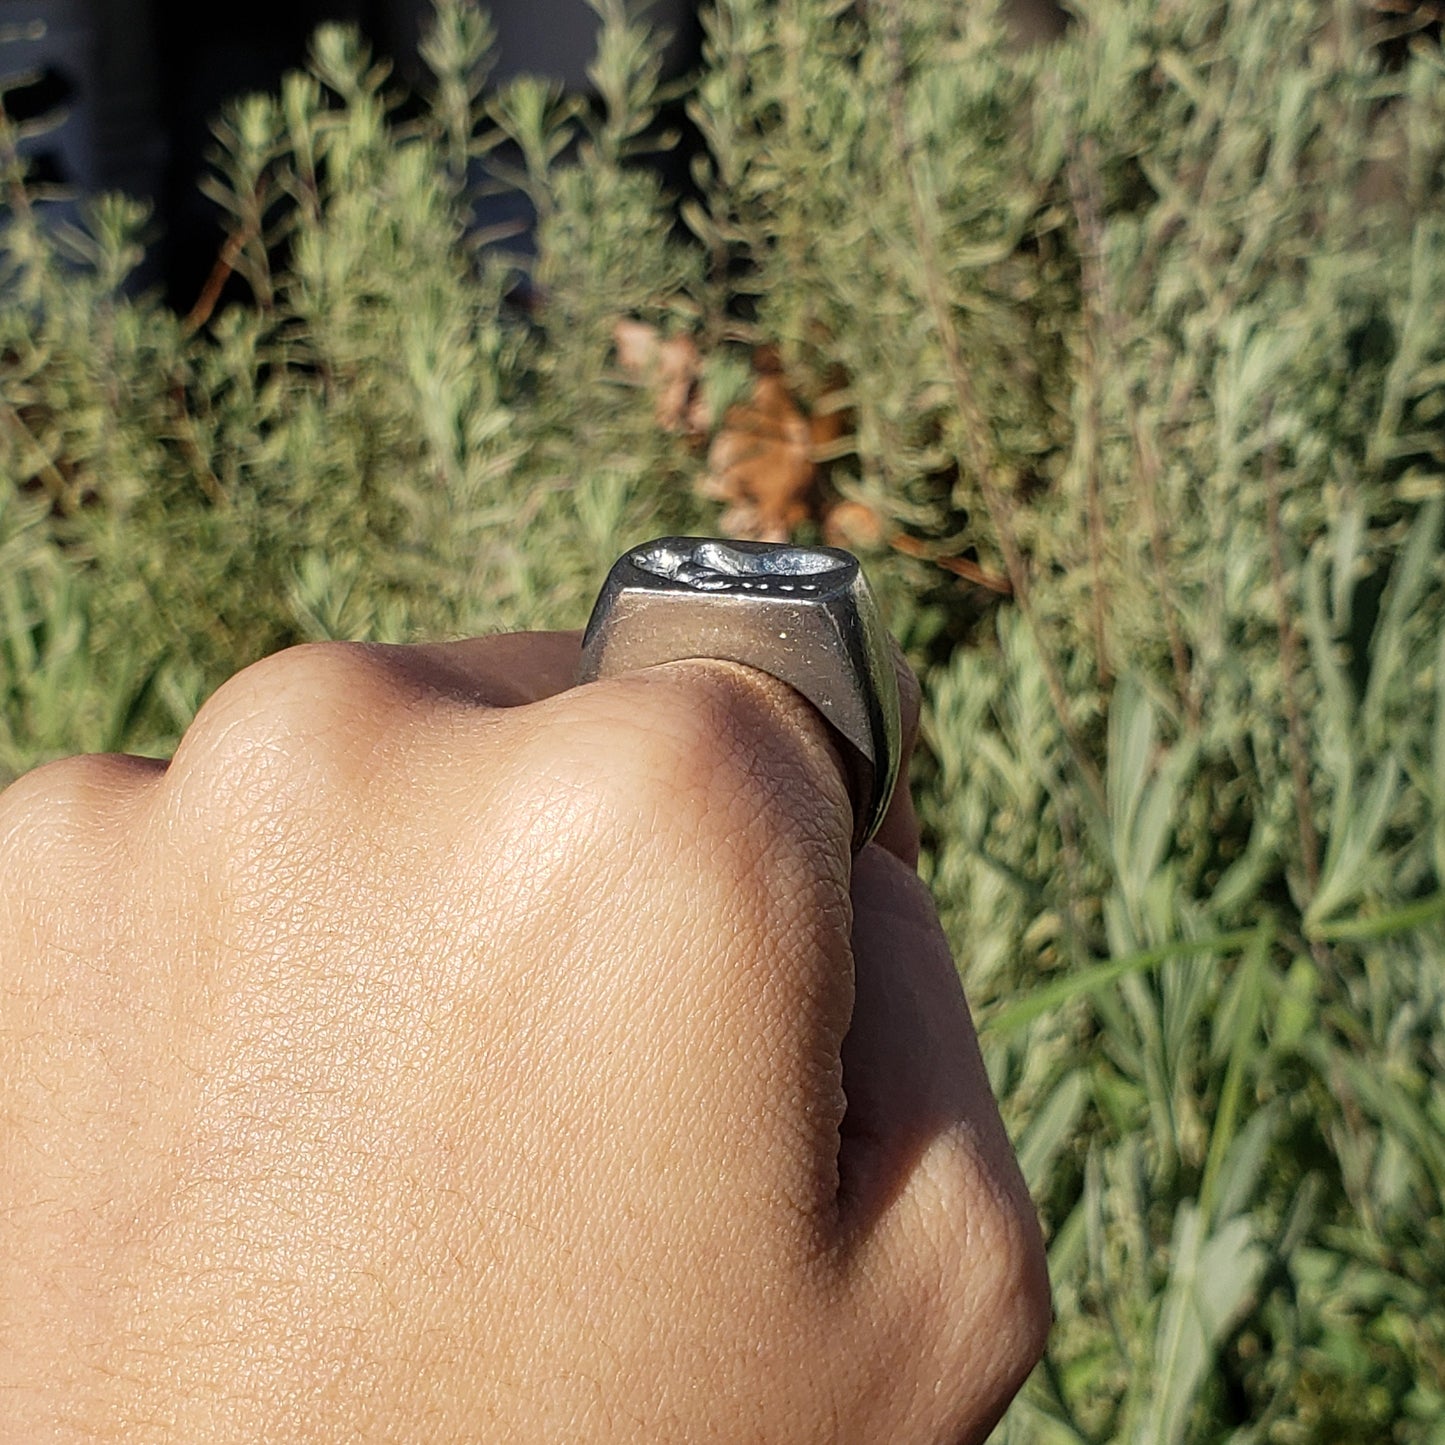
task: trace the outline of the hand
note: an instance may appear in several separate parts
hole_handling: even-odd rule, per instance
[[[117,756],[71,759],[30,773],[0,800],[0,1440],[962,1442],[983,1438],[1041,1352],[1049,1294],[1036,1220],[991,1096],[950,955],[913,863],[918,835],[902,799],[876,844],[850,859],[851,810],[828,731],[783,684],[732,663],[680,663],[572,690],[576,635],[534,634],[415,649],[326,644],[281,653],[237,675],[204,706],[170,764]]]

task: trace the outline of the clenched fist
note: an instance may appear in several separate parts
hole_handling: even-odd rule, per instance
[[[686,662],[574,689],[577,636],[534,633],[419,649],[326,644],[282,653],[239,674],[205,705],[170,763],[96,756],[41,767],[0,796],[0,1441],[956,1442],[982,1439],[1038,1356],[1049,1318],[1037,1222],[989,1091],[952,961],[913,861],[918,839],[902,796],[875,844],[850,857],[851,806],[826,727],[785,685],[732,663]]]

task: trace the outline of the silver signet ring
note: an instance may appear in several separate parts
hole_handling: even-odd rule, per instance
[[[857,558],[840,549],[669,536],[628,550],[613,566],[601,590],[584,635],[579,681],[586,682],[664,663],[692,659],[720,659],[753,667],[785,682],[816,708],[838,737],[849,770],[855,817],[854,851],[873,837],[885,816],[897,777],[901,752],[900,702],[890,641]]]

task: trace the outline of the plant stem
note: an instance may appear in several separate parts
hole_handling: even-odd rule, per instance
[[[1014,596],[1034,639],[1045,681],[1061,729],[1088,792],[1101,813],[1107,809],[1100,771],[1084,748],[1073,724],[1063,678],[1031,602],[1029,571],[1014,528],[1011,499],[993,479],[989,455],[989,430],[968,375],[945,286],[944,270],[937,248],[937,227],[925,201],[905,114],[906,76],[897,0],[889,0],[880,7],[891,71],[888,100],[891,123],[908,200],[911,222],[921,261],[926,299],[944,356],[959,413],[964,468],[972,475],[994,528]]]
[[[1319,841],[1311,809],[1307,746],[1296,681],[1300,646],[1289,609],[1286,591],[1283,534],[1280,513],[1280,487],[1276,455],[1272,445],[1265,452],[1263,466],[1265,484],[1267,529],[1269,533],[1271,582],[1276,605],[1282,692],[1298,829],[1309,897],[1313,898],[1319,883]]]
[[[1125,383],[1124,406],[1141,490],[1155,583],[1168,641],[1180,705],[1194,730],[1200,725],[1200,706],[1193,684],[1169,573],[1168,549],[1159,502],[1160,463],[1154,438],[1146,426],[1137,399]],[[1080,231],[1082,280],[1088,308],[1097,318],[1107,344],[1109,363],[1125,376],[1122,324],[1104,263],[1103,232],[1100,216],[1097,143],[1093,137],[1084,137],[1068,170],[1071,195]],[[1095,514],[1098,503],[1098,478],[1095,470],[1090,477],[1090,515],[1091,551],[1095,526],[1102,530],[1102,517]]]
[[[62,516],[69,515],[73,509],[72,489],[57,469],[18,411],[8,401],[0,400],[0,413],[33,455],[36,465],[36,475],[41,481],[53,505]]]
[[[235,263],[249,241],[249,230],[244,229],[228,235],[194,305],[183,320],[183,328],[188,335],[198,331],[209,320],[219,299],[226,282],[234,272]]]

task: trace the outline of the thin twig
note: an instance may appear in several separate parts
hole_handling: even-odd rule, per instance
[[[1102,311],[1102,269],[1097,226],[1091,229],[1087,221],[1098,217],[1075,166],[1068,167],[1068,180],[1083,242],[1083,294],[1086,323],[1081,334],[1085,352],[1079,381],[1086,392],[1081,444],[1082,464],[1085,472],[1092,611],[1098,685],[1102,693],[1112,680],[1106,633],[1107,595],[1103,569],[1105,531],[1099,471],[1099,451],[1102,422],[1099,349],[1096,335],[1105,326]]]
[[[178,379],[171,382],[170,397],[174,407],[177,426],[177,440],[193,468],[200,488],[212,504],[219,507],[227,505],[229,499],[223,486],[210,466],[196,438],[195,427],[187,405],[184,384]]]
[[[1141,490],[1156,589],[1168,639],[1179,702],[1193,729],[1198,729],[1201,715],[1168,571],[1168,549],[1159,500],[1162,469],[1154,438],[1144,420],[1139,402],[1125,381],[1123,402]],[[1108,363],[1124,373],[1122,324],[1103,259],[1103,244],[1098,177],[1097,145],[1092,137],[1084,137],[1069,167],[1069,185],[1081,235],[1081,265],[1084,290],[1099,321],[1110,352]]]
[[[1283,699],[1287,724],[1287,738],[1303,860],[1309,895],[1313,898],[1319,883],[1319,841],[1311,810],[1306,740],[1296,685],[1299,656],[1299,643],[1288,604],[1285,583],[1283,534],[1280,513],[1280,486],[1275,452],[1272,445],[1266,449],[1263,463],[1266,497],[1267,528],[1270,542],[1270,569],[1277,613]]]
[[[906,72],[896,0],[890,0],[879,8],[884,18],[884,41],[890,60],[889,110],[900,169],[906,188],[911,222],[922,266],[926,298],[948,369],[961,423],[962,461],[976,483],[996,535],[1015,600],[1034,637],[1042,672],[1063,734],[1087,788],[1101,813],[1105,807],[1102,778],[1073,726],[1063,679],[1031,602],[1029,570],[1015,532],[1011,499],[993,479],[990,465],[989,428],[971,384],[945,288],[943,268],[936,244],[937,229],[925,203],[905,114]]]
[[[1013,596],[1013,587],[1009,578],[988,570],[968,558],[937,553],[925,543],[903,532],[888,537],[889,546],[903,554],[935,565],[1000,596]]]
[[[33,454],[37,465],[35,474],[41,481],[53,505],[61,515],[68,515],[73,509],[73,489],[56,468],[42,445],[30,430],[20,413],[7,401],[0,399],[0,413]]]
[[[6,177],[10,203],[14,211],[29,225],[33,225],[35,218],[30,196],[25,183],[25,164],[19,153],[16,142],[14,123],[4,104],[3,96],[0,96],[0,169]]]
[[[183,326],[187,335],[194,334],[209,320],[219,300],[226,283],[234,272],[236,262],[250,239],[250,232],[248,228],[228,235],[193,307],[184,319]]]
[[[1178,695],[1192,728],[1197,731],[1201,721],[1200,702],[1193,684],[1188,657],[1179,623],[1179,614],[1169,581],[1167,540],[1164,532],[1159,504],[1159,485],[1162,469],[1153,437],[1144,423],[1137,401],[1131,396],[1127,404],[1131,437],[1141,480],[1150,544],[1151,558],[1168,639]]]

